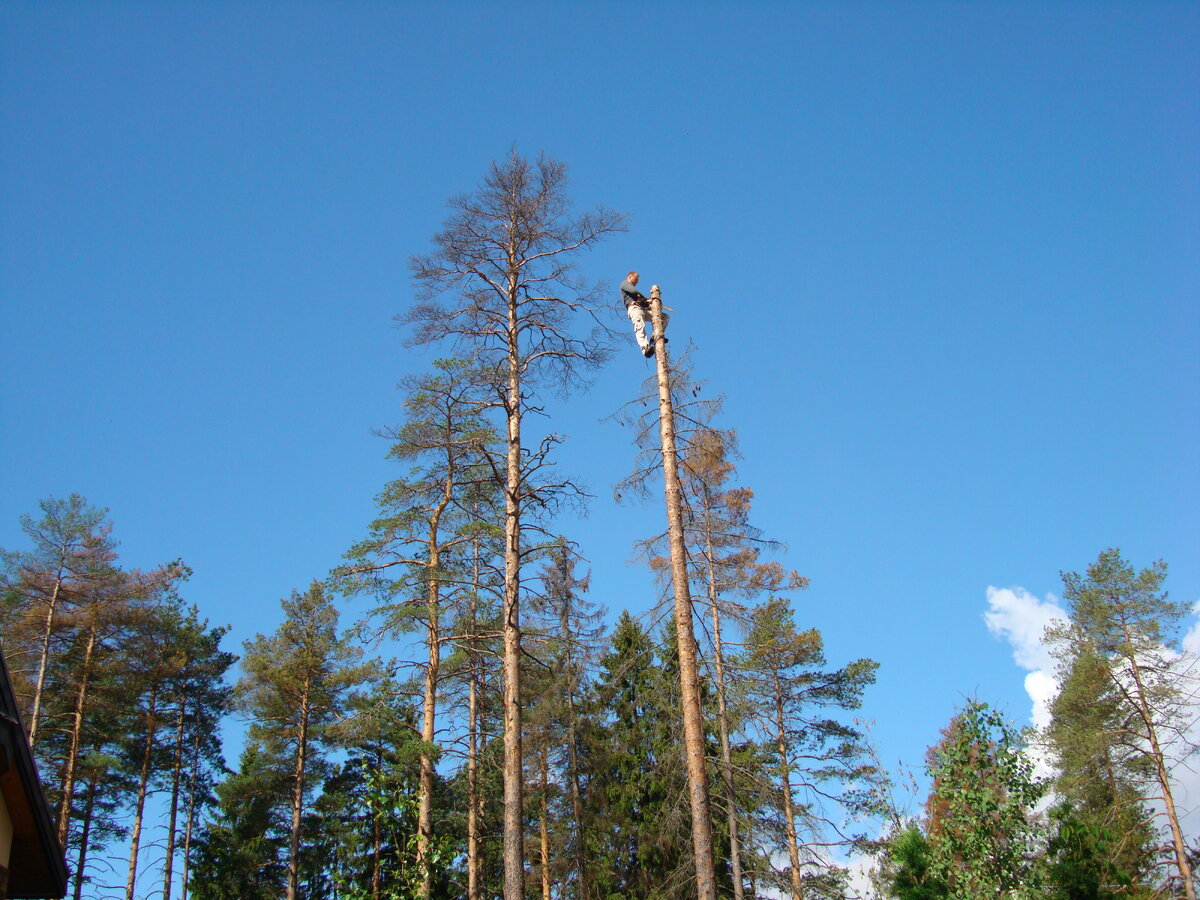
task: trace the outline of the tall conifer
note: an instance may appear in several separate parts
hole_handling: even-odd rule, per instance
[[[574,320],[594,316],[599,306],[597,289],[584,286],[573,274],[572,258],[623,226],[622,217],[603,208],[575,216],[566,192],[566,166],[543,155],[533,162],[514,152],[493,165],[476,191],[450,200],[451,215],[434,239],[435,250],[411,261],[421,300],[402,319],[414,327],[413,340],[418,343],[447,340],[469,353],[488,374],[494,406],[503,418],[506,449],[497,473],[505,501],[505,581],[502,622],[504,679],[504,900],[524,900],[524,826],[521,736],[521,570],[523,555],[522,519],[527,508],[547,501],[549,485],[534,487],[535,474],[548,464],[550,451],[560,438],[552,434],[532,443],[523,432],[527,412],[538,407],[537,391],[550,384],[563,388],[577,384],[582,374],[605,358],[599,330],[581,333]]]
[[[328,727],[342,714],[349,691],[363,683],[369,672],[358,664],[361,652],[338,633],[338,616],[321,582],[314,581],[305,593],[295,592],[282,602],[286,619],[275,633],[246,642],[242,678],[237,687],[239,708],[250,718],[249,738],[285,777],[288,800],[286,872],[286,897],[295,900],[300,896],[300,860],[303,822],[311,787],[311,774],[323,761]]]
[[[778,887],[789,890],[794,900],[805,897],[804,874],[813,871],[819,879],[830,870],[824,849],[834,844],[852,845],[857,837],[845,833],[840,826],[854,798],[852,787],[870,772],[860,731],[853,723],[844,720],[844,712],[859,708],[865,688],[874,682],[877,663],[868,659],[859,659],[839,669],[827,670],[822,638],[817,629],[798,630],[788,601],[776,597],[754,610],[742,663],[749,676],[745,689],[759,711],[759,726],[773,763],[774,822],[781,833],[788,856],[787,878]]]
[[[1160,816],[1169,839],[1157,861],[1174,871],[1173,888],[1189,900],[1196,900],[1192,864],[1176,801],[1171,769],[1196,752],[1186,738],[1184,710],[1198,697],[1195,657],[1180,653],[1175,644],[1179,623],[1188,610],[1187,604],[1171,600],[1163,588],[1167,570],[1163,561],[1137,572],[1114,548],[1102,552],[1084,573],[1063,573],[1064,593],[1070,620],[1047,631],[1047,638],[1059,660],[1064,689],[1054,707],[1049,737],[1061,768],[1063,790],[1087,819],[1115,827],[1126,850],[1146,839],[1133,809]],[[1127,854],[1120,868],[1128,871],[1132,862]],[[1150,801],[1160,804],[1160,812],[1150,812]]]

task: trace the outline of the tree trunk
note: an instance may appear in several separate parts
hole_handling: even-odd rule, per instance
[[[126,900],[134,900],[140,841],[147,792],[154,746],[154,740],[157,729],[156,717],[157,685],[151,688],[147,710],[147,728],[136,798],[134,820],[130,840],[130,852],[126,891]]]
[[[74,900],[81,900],[86,862],[96,791],[96,778],[89,780],[86,796],[80,841],[77,854],[73,896]]]
[[[422,737],[424,744],[420,757],[417,848],[417,864],[422,880],[421,896],[426,900],[431,900],[433,875],[429,854],[429,847],[432,835],[432,800],[435,772],[433,756],[429,748],[436,739],[436,711],[437,689],[440,667],[440,519],[451,499],[453,490],[454,466],[450,460],[442,498],[431,514],[427,574],[427,623],[428,661],[424,682]],[[447,436],[447,447],[451,439]]]
[[[189,777],[188,798],[183,848],[183,862],[181,884],[181,900],[187,900],[189,883],[190,867],[190,846],[195,814],[196,783],[198,775],[200,754],[199,749],[201,731],[197,728],[193,743],[193,752],[191,772]]]
[[[300,698],[301,712],[300,726],[298,735],[293,780],[291,828],[289,846],[287,900],[298,900],[298,871],[300,834],[303,800],[309,715],[309,702],[310,676],[306,673]]]
[[[584,816],[579,773],[574,692],[575,688],[573,663],[568,656],[569,677],[567,698],[568,704],[567,739],[569,777],[575,830],[574,856],[578,889],[578,897],[582,900],[588,900],[589,894],[585,869],[584,846]]]
[[[780,778],[790,865],[790,873],[792,900],[803,900],[804,893],[800,873],[800,865],[797,833],[790,781],[790,763],[788,757],[787,747],[783,689],[777,674],[774,677],[774,686],[776,713],[776,733],[777,747],[780,757]]]
[[[373,815],[372,820],[372,867],[371,884],[372,900],[380,900],[382,874],[381,870],[382,852],[382,832],[380,820],[378,815]],[[382,766],[382,761],[380,761],[380,769]]]
[[[478,788],[479,720],[478,699],[482,678],[478,645],[478,598],[481,580],[479,540],[477,536],[472,543],[472,590],[470,599],[468,656],[469,668],[468,701],[467,814],[467,848],[468,900],[481,900],[480,878],[481,864],[479,853],[479,805]]]
[[[468,878],[468,900],[480,900],[479,871],[480,870],[477,771],[478,749],[478,687],[477,664],[474,647],[472,647],[470,684],[469,682],[467,788],[467,856]]]
[[[722,779],[727,810],[727,823],[730,845],[731,873],[735,900],[743,900],[744,893],[741,866],[738,819],[733,774],[721,628],[721,621],[714,556],[715,552],[710,531],[706,528],[707,559],[709,597],[713,628],[713,644],[718,706],[718,723],[722,757]]]
[[[542,900],[551,900],[550,849],[548,817],[548,791],[549,787],[546,736],[543,727],[538,755],[540,789],[539,818],[540,860]]]
[[[42,639],[38,672],[30,717],[29,744],[32,751],[36,743],[37,731],[41,700],[44,688],[45,677],[48,664],[49,650],[57,604],[63,580],[63,564],[61,564],[49,599]],[[65,557],[66,548],[62,550]]]
[[[429,639],[429,659],[425,677],[422,740],[427,746],[423,748],[420,758],[420,774],[417,846],[417,863],[422,882],[421,896],[427,900],[432,896],[433,873],[429,853],[429,847],[432,835],[432,799],[434,783],[434,760],[428,748],[435,740],[436,691],[440,658],[440,639],[437,618],[436,586],[430,586],[429,614],[431,618],[428,631]]]
[[[669,360],[663,333],[660,289],[656,285],[651,288],[651,310],[654,323],[664,478],[675,603],[675,616],[680,674],[685,757],[687,762],[697,893],[698,900],[716,900],[715,875],[710,802],[706,768],[697,658],[681,511],[681,496],[675,440],[674,418],[669,383]]]
[[[1141,667],[1134,656],[1130,653],[1127,657],[1137,690],[1137,710],[1145,728],[1154,764],[1156,779],[1160,787],[1171,834],[1176,866],[1178,870],[1186,900],[1197,900],[1185,839],[1181,828],[1163,752],[1159,743],[1157,731],[1141,675]],[[1132,642],[1127,627],[1125,631],[1127,644]]]
[[[173,763],[171,796],[168,817],[167,841],[164,860],[163,900],[170,900],[172,891],[173,866],[175,850],[177,817],[180,787],[182,778],[183,746],[184,741],[183,730],[185,714],[185,702],[181,699],[177,717],[176,740]]]
[[[521,413],[522,409],[516,275],[509,282],[508,358],[509,370],[506,400],[507,437],[507,458],[505,496],[505,570],[503,608],[503,691],[504,753],[503,774],[504,796],[503,835],[504,857],[504,900],[525,900],[520,668],[521,642],[519,598],[520,579],[521,457]]]
[[[80,680],[73,717],[74,721],[65,762],[58,826],[58,838],[60,847],[66,849],[69,832],[70,813],[73,796],[77,759],[79,751],[90,676],[90,669],[96,642],[96,628],[92,627],[89,631],[81,668]]]

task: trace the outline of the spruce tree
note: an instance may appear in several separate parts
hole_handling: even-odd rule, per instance
[[[594,897],[635,897],[659,900],[689,895],[682,887],[691,881],[691,860],[686,770],[680,750],[677,709],[677,683],[659,662],[654,641],[627,611],[621,614],[611,638],[611,651],[601,659],[599,678],[595,688],[596,711],[584,754],[583,768],[586,775],[585,803],[591,814],[585,836]]]
[[[251,739],[239,759],[237,771],[215,787],[217,801],[213,813],[200,827],[191,847],[190,896],[197,900],[276,900],[288,890],[289,875],[288,790],[289,773],[286,760],[268,751],[264,741]]]
[[[550,681],[553,688],[553,703],[547,705],[556,727],[552,731],[552,762],[560,775],[564,823],[562,889],[564,897],[570,890],[578,900],[589,900],[591,892],[584,838],[586,819],[580,759],[583,724],[582,712],[588,672],[594,664],[603,627],[599,624],[603,611],[586,599],[590,577],[576,575],[576,555],[564,537],[550,549],[541,579],[544,591],[542,612],[547,619],[547,633],[552,635],[548,652]]]
[[[336,732],[335,743],[345,754],[327,777],[316,806],[320,831],[326,836],[330,852],[326,860],[327,874],[341,897],[374,900],[418,896],[428,891],[438,898],[455,896],[450,884],[451,860],[463,847],[442,821],[437,820],[434,841],[421,841],[420,816],[422,792],[422,761],[427,753],[416,724],[417,711],[409,705],[402,686],[390,679],[379,679],[368,693],[354,698]],[[445,781],[435,772],[432,809],[442,811],[448,809]]]

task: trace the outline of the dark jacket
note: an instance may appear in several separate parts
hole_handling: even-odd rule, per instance
[[[621,284],[620,289],[626,310],[627,308],[635,303],[644,307],[648,306],[648,299],[637,290],[636,286],[626,280]]]

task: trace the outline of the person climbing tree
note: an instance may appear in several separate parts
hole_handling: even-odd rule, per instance
[[[649,300],[637,290],[639,272],[630,271],[620,289],[627,313],[633,325],[636,340],[644,356],[648,358],[654,355],[654,342],[661,336],[656,334],[648,338],[645,332],[645,324],[650,312]],[[662,315],[664,331],[669,318],[664,310]],[[663,334],[661,339],[665,342],[667,338]]]

